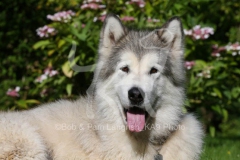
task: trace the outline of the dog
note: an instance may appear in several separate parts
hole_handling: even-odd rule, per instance
[[[86,160],[88,159],[111,160],[115,159],[130,160],[192,160],[199,159],[202,147],[204,133],[200,123],[193,114],[187,114],[183,113],[182,109],[185,99],[185,72],[183,60],[184,52],[184,37],[182,25],[180,19],[175,17],[166,22],[162,27],[154,30],[135,30],[126,28],[115,14],[108,14],[103,25],[100,35],[99,54],[92,84],[88,90],[86,96],[74,101],[60,100],[52,103],[44,104],[34,109],[28,111],[14,112],[4,112],[0,113],[0,159],[7,160],[16,160],[20,159],[25,160]]]

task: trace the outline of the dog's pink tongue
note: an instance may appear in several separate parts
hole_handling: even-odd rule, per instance
[[[145,125],[145,113],[142,109],[134,108],[127,111],[127,122],[129,130],[133,132],[139,132],[143,130]]]

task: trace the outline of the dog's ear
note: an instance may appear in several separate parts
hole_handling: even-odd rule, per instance
[[[184,62],[183,57],[184,59],[184,34],[182,24],[179,18],[178,17],[174,17],[168,21],[162,28],[164,30],[159,30],[159,37],[160,37],[166,41],[168,43],[164,46],[168,46],[167,47],[165,51],[168,51],[164,53],[168,53],[169,58],[166,62],[166,68],[169,68],[164,72],[167,74],[172,74],[173,78],[173,81],[176,85],[183,84],[185,80],[185,75]],[[169,73],[169,71],[171,72],[173,73]]]
[[[167,23],[163,25],[161,29],[157,30],[158,37],[159,37],[163,46],[170,46],[171,48],[171,50],[178,51],[183,51],[184,43],[184,36],[183,31],[182,24],[179,18],[177,17],[172,17]]]
[[[101,54],[110,54],[112,46],[113,47],[117,43],[120,38],[126,34],[126,29],[121,22],[121,21],[116,15],[112,14],[108,14],[104,22],[103,27],[101,31],[100,38],[100,49]],[[105,51],[101,51],[102,49]]]

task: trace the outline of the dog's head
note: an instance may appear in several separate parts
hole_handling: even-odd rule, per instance
[[[99,49],[99,58],[96,70],[95,71],[96,95],[99,105],[104,102],[104,107],[118,107],[117,111],[121,114],[122,120],[126,122],[130,131],[134,131],[138,132],[144,129],[145,122],[148,117],[154,117],[157,111],[163,103],[168,103],[168,101],[174,101],[174,94],[167,90],[168,87],[183,88],[182,85],[185,77],[182,58],[183,58],[183,32],[180,20],[177,18],[172,18],[164,25],[161,28],[150,31],[142,31],[130,30],[125,27],[117,16],[110,14],[106,17],[101,33]],[[167,98],[162,95],[169,95]]]

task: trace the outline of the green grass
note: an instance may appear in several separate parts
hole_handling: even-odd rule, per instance
[[[221,137],[213,138],[209,136],[208,135],[205,139],[205,142],[203,152],[201,158],[201,160],[240,160],[240,137],[231,137],[225,138],[227,137]]]

